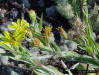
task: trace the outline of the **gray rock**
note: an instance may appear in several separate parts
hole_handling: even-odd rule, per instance
[[[22,0],[22,1],[24,4],[26,8],[30,8],[30,5],[29,0]]]
[[[10,27],[11,23],[9,20],[8,22],[4,23],[0,26],[0,31],[8,31]]]
[[[38,3],[40,7],[44,7],[45,5],[44,0],[39,0]]]
[[[56,13],[56,6],[52,6],[48,8],[46,8],[46,10],[47,16],[51,16],[54,15],[55,11]]]
[[[24,65],[25,64],[18,64],[18,65],[21,69]]]
[[[8,12],[4,9],[1,9],[0,7],[0,18],[1,18],[5,17],[6,12]]]
[[[24,69],[16,67],[3,65],[0,65],[0,75],[31,75],[31,71],[27,69]]]
[[[70,22],[71,24],[73,20],[72,20],[74,17],[74,12],[72,7],[70,3],[69,4],[69,0],[54,0],[57,1],[57,5],[56,8],[58,12],[59,13],[65,18],[69,20]]]
[[[12,70],[11,73],[11,75],[20,75],[18,73]]]
[[[4,56],[0,55],[0,64],[6,65],[10,62],[8,60],[8,56]],[[5,51],[1,49],[0,48],[0,53],[5,53]]]
[[[16,8],[12,8],[12,10],[10,14],[10,21],[13,21],[13,19],[17,18],[19,13],[19,12]]]

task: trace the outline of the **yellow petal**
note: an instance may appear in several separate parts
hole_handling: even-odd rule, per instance
[[[20,26],[21,22],[21,20],[19,18],[17,21],[17,25]]]
[[[21,26],[24,26],[24,22],[25,22],[23,18],[21,21]]]
[[[12,22],[12,25],[16,26],[18,25],[14,22]]]

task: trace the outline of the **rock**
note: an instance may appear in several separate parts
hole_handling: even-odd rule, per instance
[[[48,17],[54,15],[56,11],[56,6],[52,6],[48,8],[46,8],[46,13]]]
[[[22,0],[22,1],[24,4],[26,8],[30,8],[30,5],[29,0]]]
[[[38,3],[40,7],[44,7],[45,5],[44,0],[39,0]]]
[[[9,20],[8,22],[4,23],[0,26],[0,30],[1,32],[6,31],[8,31],[10,27],[11,23]]]
[[[12,8],[11,12],[10,13],[10,21],[12,21],[16,18],[18,17],[19,12],[16,8]]]
[[[57,1],[57,4],[56,8],[58,12],[59,13],[65,18],[69,20],[70,24],[71,23],[74,21],[72,20],[74,17],[74,12],[72,7],[70,3],[69,4],[69,0],[54,0]]]
[[[24,69],[12,66],[0,65],[0,75],[31,75],[31,70],[27,69]]]
[[[1,9],[0,7],[0,18],[6,17],[5,16],[7,11],[5,9]]]
[[[9,63],[8,58],[8,56],[6,56],[0,55],[0,65],[3,64],[3,65],[7,65]],[[5,51],[1,49],[0,48],[0,53],[5,53]]]
[[[11,75],[20,75],[14,71],[11,71]]]
[[[24,65],[25,64],[18,64],[18,65],[21,69]]]

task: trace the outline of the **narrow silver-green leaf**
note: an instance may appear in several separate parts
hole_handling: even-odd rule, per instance
[[[40,31],[42,31],[43,25],[43,14],[42,14],[40,19],[39,26]]]

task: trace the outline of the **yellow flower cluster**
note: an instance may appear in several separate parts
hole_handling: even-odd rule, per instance
[[[1,40],[0,44],[10,44],[12,47],[21,45],[20,41],[21,42],[23,39],[24,41],[24,37],[27,32],[27,28],[29,27],[29,23],[27,22],[23,19],[22,20],[18,19],[17,22],[18,23],[12,22],[12,24],[10,30],[14,31],[13,32],[11,35],[9,32],[4,32],[4,36],[2,37],[1,38],[2,42]]]
[[[45,38],[47,38],[51,36],[52,26],[45,26],[44,33]]]
[[[20,32],[27,32],[27,28],[29,27],[29,23],[23,19],[22,20],[18,19],[17,22],[16,24],[16,22],[12,22],[12,24],[10,30],[12,30]]]
[[[57,28],[57,29],[65,39],[69,38],[67,37],[67,33],[65,31],[62,27],[63,26]]]
[[[37,37],[33,42],[34,46],[39,46],[40,45],[40,41]]]

